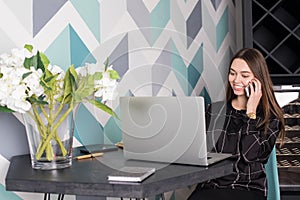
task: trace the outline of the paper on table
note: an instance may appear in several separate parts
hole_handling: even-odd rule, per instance
[[[141,182],[145,179],[151,175],[155,172],[155,168],[139,167],[131,167],[127,166],[122,168],[118,171],[113,172],[112,174],[108,175],[108,181],[112,181],[137,182]]]

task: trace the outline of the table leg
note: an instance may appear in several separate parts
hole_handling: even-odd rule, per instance
[[[50,200],[50,193],[44,193],[44,200]]]
[[[44,200],[51,200],[51,193],[44,193]],[[64,198],[64,194],[58,194],[57,200],[63,200]]]

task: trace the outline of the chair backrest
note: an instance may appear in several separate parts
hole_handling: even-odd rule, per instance
[[[276,154],[276,147],[274,147],[267,162],[265,166],[267,179],[268,187],[268,193],[267,200],[280,200],[280,189],[278,175],[277,163]]]

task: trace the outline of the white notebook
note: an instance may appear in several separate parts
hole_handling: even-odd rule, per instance
[[[116,171],[108,175],[108,181],[119,182],[141,182],[145,179],[151,175],[155,172],[155,168],[139,167],[131,167],[127,166],[122,168],[118,171]]]

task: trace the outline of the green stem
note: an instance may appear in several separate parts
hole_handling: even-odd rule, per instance
[[[60,105],[57,111],[54,115],[54,122],[56,120],[59,115],[59,114],[62,110],[64,105],[63,103],[60,103]]]
[[[41,118],[35,105],[33,104],[32,106],[34,115],[31,113],[29,113],[29,114],[36,123],[37,125],[38,130],[41,135],[41,142],[37,148],[37,152],[41,152],[41,156],[43,152],[41,149],[42,144],[44,144],[47,136],[47,131],[49,131],[48,127],[46,127]],[[46,157],[48,160],[52,160],[53,156],[53,152],[52,148],[50,144],[48,144],[48,145],[46,148]],[[49,118],[47,114],[42,106],[39,106],[39,107],[42,111],[42,112],[48,121],[49,121]],[[36,157],[36,159],[40,159],[40,157]]]
[[[51,133],[53,124],[54,123],[53,118],[53,113],[52,115],[53,109],[53,97],[50,93],[49,97],[48,112],[48,117],[47,132],[48,134]],[[45,142],[47,142],[45,152],[46,150],[46,156],[47,160],[52,160],[53,158],[53,149],[51,143],[50,145],[50,140],[48,143],[45,139]]]
[[[49,144],[50,140],[55,136],[56,139],[59,140],[60,140],[59,138],[57,134],[57,130],[58,128],[61,124],[66,118],[72,110],[73,109],[73,105],[71,104],[67,111],[66,111],[58,121],[53,127],[51,131],[47,136],[47,137],[41,146],[41,147],[38,151],[36,155],[36,158],[39,160],[45,150]],[[65,149],[60,141],[60,143],[59,144],[62,149],[62,153],[64,148]],[[56,132],[56,137],[55,135]]]
[[[32,116],[32,118],[37,124],[38,129],[42,136],[42,138],[45,138],[47,136],[46,132],[46,128],[41,118],[40,117],[40,116],[35,105],[34,104],[32,105],[34,116]]]
[[[64,157],[67,153],[67,151],[64,146],[58,135],[58,133],[59,132],[55,131],[55,136],[54,136],[57,143],[59,145],[62,152],[62,154]],[[63,107],[63,105],[65,104],[61,103],[57,111],[54,116],[54,121],[56,121],[57,117],[58,117],[60,112],[62,111]],[[70,106],[71,110],[73,110],[73,103],[71,103]],[[64,98],[63,101],[64,103]]]
[[[62,152],[62,155],[65,156],[67,155],[67,151],[64,146],[61,140],[58,135],[57,131],[55,131],[55,139],[58,144],[59,145]]]

